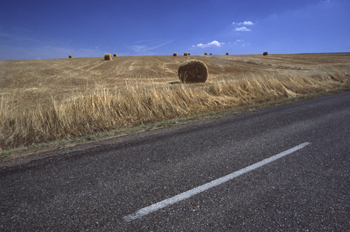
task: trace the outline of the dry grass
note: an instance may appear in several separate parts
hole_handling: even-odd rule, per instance
[[[77,136],[86,135],[101,131],[132,126],[184,116],[284,98],[288,98],[338,88],[350,87],[350,54],[305,54],[301,55],[237,56],[194,56],[208,66],[210,75],[206,83],[185,85],[175,84],[177,79],[177,70],[180,64],[189,58],[183,56],[173,61],[169,56],[147,57],[120,57],[118,61],[104,62],[99,58],[81,58],[70,60],[10,61],[0,62],[0,150]]]

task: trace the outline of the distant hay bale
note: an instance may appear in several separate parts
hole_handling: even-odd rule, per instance
[[[73,55],[69,55],[69,58],[73,58]]]
[[[117,53],[115,53],[114,52],[113,57],[117,57]]]
[[[184,54],[184,56],[187,56],[188,55],[186,51]]]
[[[188,57],[190,54],[191,53],[188,53]]]
[[[212,53],[208,54],[211,55],[212,55]]]
[[[226,55],[229,55],[229,53],[226,53]]]
[[[263,55],[263,56],[267,56],[268,54],[268,52],[264,52]]]
[[[107,52],[104,56],[104,60],[112,60],[112,55],[111,54],[107,54]]]
[[[204,55],[209,55],[206,53],[204,53]]]
[[[183,83],[203,83],[207,80],[208,76],[209,75],[207,66],[202,62],[198,60],[190,60],[181,64],[178,70],[178,74],[179,78],[182,82]]]
[[[175,52],[174,51],[173,56],[177,56],[177,53]]]

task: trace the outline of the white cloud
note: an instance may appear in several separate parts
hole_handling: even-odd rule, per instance
[[[246,21],[242,22],[234,22],[231,24],[236,25],[255,25],[250,21]]]
[[[245,21],[244,20],[243,25],[252,25],[254,24],[250,21]]]
[[[194,47],[204,48],[211,47],[220,47],[226,43],[222,42],[219,42],[215,40],[211,42],[206,44],[202,44],[202,43],[195,45],[191,46]]]
[[[243,27],[236,27],[234,31],[246,32],[251,31],[251,29],[246,27],[246,26],[250,26],[254,25],[254,23],[250,21],[245,21],[243,22],[235,22],[231,23],[234,25],[241,26]]]
[[[239,27],[241,28],[236,28],[235,31],[243,31],[244,32],[251,31],[251,29],[244,27]]]

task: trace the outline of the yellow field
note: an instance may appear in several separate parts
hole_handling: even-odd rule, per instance
[[[97,131],[133,126],[143,123],[151,122],[249,104],[290,97],[338,88],[350,88],[350,53],[334,54],[257,55],[227,56],[174,56],[113,57],[113,61],[105,61],[101,58],[85,58],[15,61],[0,61],[0,149],[5,149],[93,133]],[[202,60],[209,68],[209,77],[206,83],[184,85],[178,82],[177,70],[181,63],[190,59]]]

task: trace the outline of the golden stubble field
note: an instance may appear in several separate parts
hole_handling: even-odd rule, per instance
[[[350,88],[350,53],[335,53],[333,54],[302,54],[280,55],[215,55],[211,56],[195,55],[174,57],[170,56],[113,57],[113,61],[103,61],[104,57],[42,60],[0,61],[0,150],[90,134],[100,131],[138,125],[144,123],[152,122],[250,104],[341,88]],[[179,65],[188,59],[196,59],[205,63],[209,70],[209,78],[205,84],[180,84],[177,74]]]

